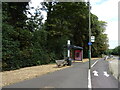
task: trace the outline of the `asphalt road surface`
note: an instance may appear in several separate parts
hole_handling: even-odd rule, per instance
[[[82,63],[83,62],[79,63],[73,63],[71,67],[69,68],[68,68],[61,70],[50,73],[47,74],[33,79],[27,80],[25,80],[21,82],[7,86],[3,87],[3,89],[1,90],[7,90],[7,88],[88,88],[88,83],[89,85],[88,78],[88,70],[89,64],[88,62]],[[92,69],[91,68],[91,74],[92,88],[118,88],[118,81],[112,76],[111,75],[108,77],[104,75],[103,76],[103,71],[107,71],[108,67],[108,63],[102,59],[98,59],[100,60],[96,60],[91,61]],[[98,76],[94,76],[94,73],[92,73],[94,71],[96,70],[97,73],[97,70],[99,74]],[[95,61],[99,61],[95,64],[93,63],[97,62]],[[95,65],[93,67],[93,64]]]
[[[91,70],[92,80],[91,78],[92,82],[92,88],[118,88],[119,84],[118,86],[119,83],[118,80],[115,79],[110,73],[108,67],[108,62],[102,59],[100,60],[96,63],[96,64]]]

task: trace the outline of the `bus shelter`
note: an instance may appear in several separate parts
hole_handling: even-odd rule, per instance
[[[74,60],[81,61],[83,60],[83,48],[78,46],[71,45],[70,48],[70,58]]]
[[[70,47],[64,46],[64,49],[68,48],[66,49],[70,50],[70,59],[73,60],[82,61],[83,59],[83,48],[78,46],[72,45],[68,46]],[[67,54],[65,49],[64,54],[64,58],[66,58],[66,54]]]

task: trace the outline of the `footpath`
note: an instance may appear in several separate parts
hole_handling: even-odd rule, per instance
[[[120,83],[120,70],[118,69],[120,65],[120,61],[117,56],[116,58],[115,58],[112,58],[112,60],[108,60],[109,64],[109,70],[112,75],[117,79],[118,79]]]

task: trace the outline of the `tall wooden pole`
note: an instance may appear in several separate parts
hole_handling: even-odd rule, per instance
[[[91,19],[90,6],[90,0],[88,0],[89,8],[89,43],[91,43]],[[89,45],[89,52],[88,50],[89,56],[89,69],[91,69],[91,45]]]

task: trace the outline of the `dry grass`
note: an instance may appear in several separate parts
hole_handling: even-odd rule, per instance
[[[0,82],[0,86],[4,86],[19,82],[27,79],[31,79],[36,77],[39,76],[46,74],[50,72],[52,72],[63,69],[70,67],[71,66],[67,66],[60,68],[57,67],[56,64],[50,64],[48,65],[44,65],[29,67],[23,68],[16,70],[7,71],[3,72],[0,72],[0,76],[2,76],[2,82]],[[82,63],[83,62],[87,62],[89,60],[87,59],[83,59]],[[99,58],[97,58],[92,58],[92,60],[95,60]],[[80,61],[74,61],[77,62],[82,62]]]
[[[39,76],[46,74],[50,72],[53,72],[59,70],[64,69],[70,66],[67,66],[60,68],[57,67],[56,64],[50,64],[48,65],[43,65],[30,67],[22,68],[18,70],[14,70],[10,71],[0,72],[0,75],[2,75],[2,83],[0,83],[0,86],[5,86],[11,84],[16,83],[20,81],[23,81],[24,80],[33,78]]]

